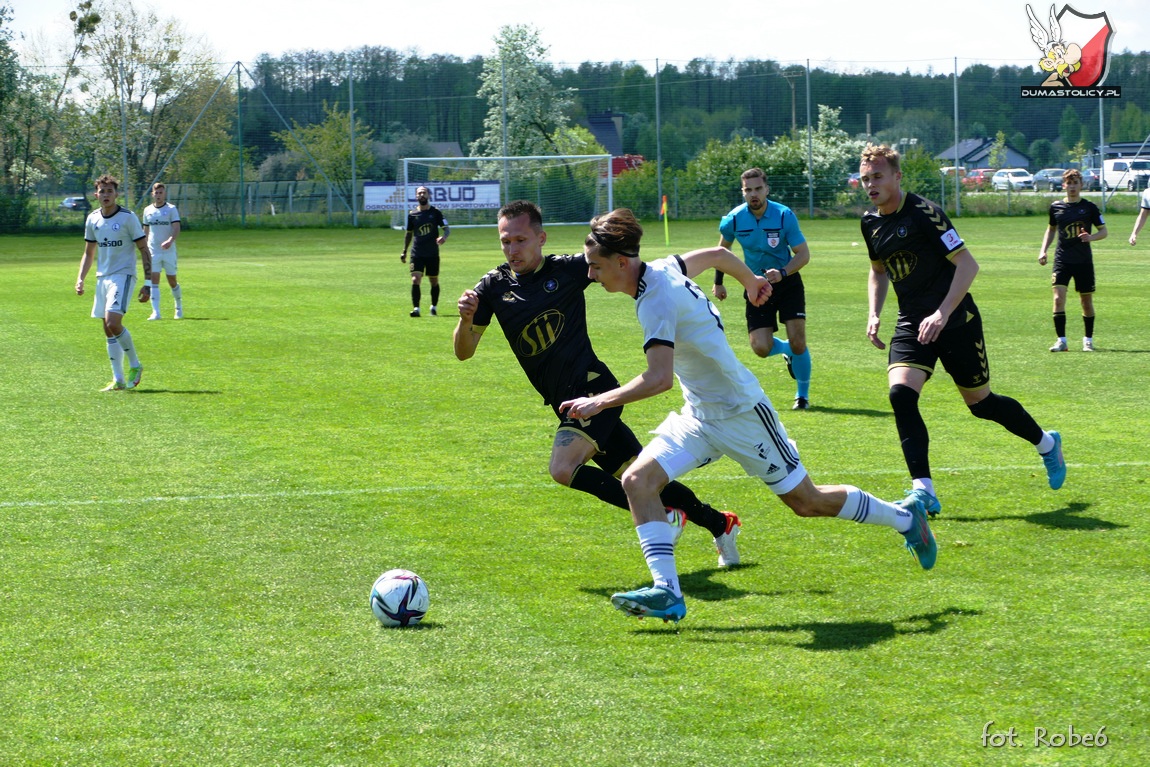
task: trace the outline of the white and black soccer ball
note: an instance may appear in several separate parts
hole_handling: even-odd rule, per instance
[[[394,569],[383,573],[374,583],[371,590],[370,601],[372,612],[384,627],[402,627],[416,625],[422,620],[429,607],[429,593],[426,583],[416,573],[403,569]]]

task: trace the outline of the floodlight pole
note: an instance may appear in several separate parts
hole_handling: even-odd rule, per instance
[[[353,227],[358,227],[358,212],[356,190],[356,141],[354,95],[354,88],[353,67],[349,60],[348,84],[349,92],[350,146],[351,172],[351,195],[352,223]]]
[[[806,99],[808,150],[808,193],[809,217],[813,219],[814,215],[814,186],[813,163],[813,133],[811,113],[811,94],[810,67],[809,58],[806,61]]]
[[[659,60],[655,59],[655,75],[654,79],[655,91],[656,148],[657,178],[657,194],[656,205],[660,205],[663,198],[663,167],[661,151],[661,129]]]
[[[239,161],[239,197],[241,228],[246,227],[246,210],[244,180],[244,167],[242,129],[242,69],[241,62],[237,61],[237,137]]]
[[[957,56],[954,60],[954,85],[953,89],[954,111],[954,160],[955,174],[954,183],[955,213],[956,217],[961,216],[961,187],[959,153],[959,112],[958,89],[958,69]]]

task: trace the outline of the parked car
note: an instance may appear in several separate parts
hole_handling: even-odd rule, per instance
[[[1066,169],[1058,168],[1047,168],[1041,170],[1034,174],[1034,185],[1037,190],[1062,191],[1063,187],[1062,176]]]
[[[1035,189],[1034,177],[1023,168],[1009,168],[997,171],[991,179],[992,188],[996,191],[1030,189]]]
[[[77,210],[87,212],[91,210],[91,206],[88,200],[85,196],[70,196],[63,199],[59,206],[60,208],[70,210]]]
[[[1093,168],[1083,168],[1081,171],[1083,184],[1082,185],[1083,191],[1101,191],[1101,176],[1098,170]]]
[[[991,179],[996,169],[988,168],[976,168],[967,172],[962,181],[963,185],[969,189],[981,191],[989,188]]]
[[[858,188],[860,184],[860,174],[857,172],[849,174],[847,180],[848,186],[852,188]]]
[[[1107,191],[1113,189],[1125,189],[1131,191],[1146,189],[1150,180],[1150,159],[1138,157],[1134,158],[1126,158],[1108,159],[1104,161],[1102,172],[1102,188]]]

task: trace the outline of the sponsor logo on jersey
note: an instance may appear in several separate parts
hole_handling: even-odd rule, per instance
[[[549,349],[560,336],[564,328],[565,320],[563,313],[554,309],[543,312],[526,325],[516,340],[515,345],[515,353],[521,357],[530,357],[535,356]]]

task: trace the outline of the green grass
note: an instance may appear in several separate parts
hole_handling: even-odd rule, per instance
[[[1098,244],[1097,353],[1052,355],[1048,271],[1034,263],[1044,222],[1032,219],[962,219],[957,224],[983,268],[973,290],[985,317],[994,389],[1020,399],[1043,425],[1063,432],[1071,473],[1063,491],[1051,493],[1034,450],[994,425],[972,418],[944,376],[928,385],[922,401],[944,513],[935,526],[941,548],[937,568],[921,572],[889,529],[797,518],[728,460],[687,477],[700,496],[743,517],[743,568],[719,572],[708,535],[691,526],[677,552],[691,613],[678,627],[626,618],[605,597],[649,578],[628,516],[549,480],[547,460],[554,423],[494,328],[466,364],[450,353],[455,298],[501,260],[494,230],[456,230],[444,251],[442,317],[409,320],[408,280],[397,231],[188,232],[180,244],[186,320],[154,323],[136,306],[126,318],[146,367],[140,392],[100,394],[109,377],[100,324],[88,318],[92,299],[72,295],[81,235],[4,237],[0,267],[4,329],[0,591],[0,763],[18,765],[1138,765],[1150,761],[1147,434],[1147,250],[1125,244],[1132,217],[1112,216],[1110,240]],[[782,416],[816,482],[853,484],[896,498],[908,485],[886,395],[885,356],[865,340],[867,259],[854,220],[804,223],[814,258],[806,272],[815,409]],[[376,575],[394,566],[417,570],[430,584],[432,611],[417,630],[384,630],[372,618],[367,595]],[[597,350],[624,381],[644,365],[631,302],[591,288],[588,309]],[[794,395],[781,362],[751,359],[737,301],[722,305],[731,342],[781,407]],[[649,257],[717,242],[715,223],[673,224],[670,250],[653,224],[645,250]],[[1065,733],[1069,727],[1109,738],[1105,748],[1034,747],[1034,727]],[[681,402],[677,392],[628,407],[627,420],[641,435]],[[1017,729],[1018,748],[983,749],[983,727]],[[555,252],[577,250],[581,228],[551,231]],[[1082,328],[1073,303],[1068,328],[1073,342]]]

